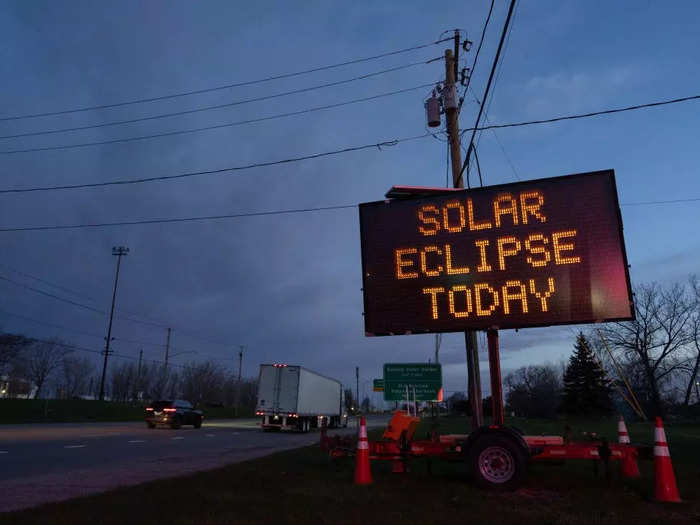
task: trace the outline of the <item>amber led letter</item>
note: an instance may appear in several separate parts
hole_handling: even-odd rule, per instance
[[[414,248],[409,248],[405,249],[399,249],[395,250],[395,259],[396,275],[397,279],[405,279],[418,278],[418,272],[404,272],[404,267],[409,267],[414,265],[414,261],[410,260],[403,260],[403,255],[416,254],[418,249]]]
[[[517,202],[510,193],[499,194],[493,203],[494,216],[496,227],[501,227],[501,216],[510,214],[514,225],[519,225],[518,215]]]
[[[503,307],[505,314],[510,314],[510,306],[509,302],[512,300],[521,300],[522,313],[528,313],[527,293],[526,286],[518,280],[511,280],[506,282],[506,285],[502,287]],[[509,288],[518,288],[518,293],[510,293]]]
[[[489,240],[479,240],[475,241],[475,245],[479,248],[480,256],[480,263],[476,270],[479,272],[488,272],[492,270],[492,267],[488,263],[486,257],[486,248],[489,244]]]
[[[549,277],[547,283],[548,281],[548,290],[543,293],[537,292],[534,279],[530,279],[529,282],[530,292],[534,295],[540,300],[541,304],[542,312],[548,312],[548,305],[547,300],[555,291],[555,282],[553,277]]]
[[[466,224],[465,211],[463,206],[458,201],[453,201],[446,204],[442,210],[443,218],[443,225],[446,230],[452,233],[460,233]],[[449,213],[450,209],[458,209],[458,220],[457,224],[450,225],[450,215]]]
[[[499,295],[497,291],[492,288],[486,283],[474,284],[474,291],[476,311],[477,316],[489,316],[496,308],[499,304]],[[491,305],[486,309],[483,308],[482,297],[482,291],[486,291],[491,294]]]
[[[440,229],[440,212],[434,205],[426,205],[421,207],[418,213],[418,218],[422,225],[419,225],[419,231],[424,235],[435,235]],[[435,214],[432,216],[427,214]]]
[[[530,255],[526,256],[526,261],[533,267],[545,267],[551,260],[551,255],[545,246],[549,243],[548,238],[541,234],[531,234],[525,241],[525,246]],[[532,257],[532,254],[540,254],[543,256],[537,259]],[[538,241],[543,245],[533,245],[533,243]]]
[[[497,238],[497,249],[498,253],[500,270],[506,270],[505,257],[515,255],[521,251],[521,243],[515,236],[508,236],[506,237]]]
[[[563,264],[572,264],[581,262],[580,256],[572,256],[566,257],[561,255],[561,251],[572,251],[575,247],[573,243],[562,243],[560,239],[576,237],[577,233],[577,230],[566,230],[568,231],[554,232],[552,235],[553,248],[556,264],[560,265]]]
[[[471,292],[466,285],[456,285],[451,288],[448,292],[449,306],[450,312],[454,317],[458,318],[462,318],[467,317],[472,310],[472,305]],[[466,310],[462,311],[457,311],[455,307],[455,292],[465,292],[466,304]]]
[[[427,246],[422,250],[420,254],[421,268],[422,272],[427,276],[432,277],[438,276],[442,273],[443,269],[443,265],[438,265],[433,268],[428,268],[427,261],[426,262],[427,257],[426,254],[433,252],[441,256],[443,252],[436,246]]]
[[[467,202],[468,218],[470,231],[474,231],[492,228],[492,222],[485,220],[476,222],[474,215],[474,209],[473,200],[468,197]]]
[[[435,287],[431,288],[425,288],[422,290],[423,294],[429,294],[431,297],[432,317],[435,321],[438,317],[437,294],[445,291],[443,287]]]
[[[546,222],[546,218],[540,211],[541,206],[544,204],[544,197],[540,191],[534,190],[535,191],[523,192],[520,195],[520,199],[522,219],[522,224],[528,224],[528,214],[530,214],[541,222]]]

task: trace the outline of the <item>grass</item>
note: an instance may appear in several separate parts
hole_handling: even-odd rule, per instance
[[[116,421],[141,421],[144,417],[144,405],[140,403],[123,403],[104,401],[82,400],[0,399],[0,424],[61,422]],[[219,418],[233,418],[235,413],[234,408],[217,407],[204,407],[206,419]],[[252,416],[251,412],[244,416]]]
[[[645,524],[699,523],[700,517],[700,460],[696,451],[700,442],[700,424],[666,428],[679,486],[684,503],[663,505],[652,502],[653,484],[652,462],[641,462],[642,479],[627,483],[615,475],[609,485],[601,475],[595,477],[591,463],[572,463],[561,466],[533,465],[524,488],[512,493],[493,493],[480,490],[469,484],[463,463],[432,462],[432,475],[425,460],[412,461],[410,474],[391,474],[389,464],[372,462],[374,485],[359,488],[352,484],[352,459],[333,461],[317,447],[304,448],[185,477],[159,481],[1,516],[0,522],[9,524],[144,523],[298,523],[419,524],[468,522],[483,524]],[[561,423],[517,420],[511,422],[533,433],[555,434],[561,432]],[[615,421],[574,422],[571,428],[615,436]],[[441,419],[442,433],[467,431],[464,419]],[[651,427],[630,424],[631,439],[651,441]],[[430,425],[426,421],[418,432],[425,433]]]

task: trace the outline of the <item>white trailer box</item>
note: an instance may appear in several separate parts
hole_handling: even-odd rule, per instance
[[[260,368],[256,414],[262,417],[261,427],[265,430],[297,430],[305,432],[312,428],[319,427],[325,422],[329,427],[346,426],[347,422],[342,385],[339,381],[324,376],[299,366],[280,364],[261,364]]]

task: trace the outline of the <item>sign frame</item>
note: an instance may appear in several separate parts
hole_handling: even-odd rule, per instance
[[[629,272],[629,266],[624,238],[624,230],[614,169],[580,173],[528,180],[482,187],[459,190],[444,188],[443,192],[433,194],[429,196],[421,195],[361,203],[359,207],[361,246],[361,258],[363,293],[363,314],[365,326],[365,335],[369,337],[378,336],[419,334],[432,333],[452,333],[466,330],[505,329],[582,324],[590,324],[604,322],[610,322],[631,321],[635,319],[634,300]],[[417,328],[400,332],[368,332],[367,322],[368,303],[369,299],[367,291],[368,287],[367,278],[365,237],[366,225],[364,221],[362,211],[364,207],[390,205],[391,201],[410,202],[429,201],[436,198],[446,197],[456,198],[467,195],[475,195],[484,192],[513,191],[517,188],[527,188],[535,185],[579,178],[583,179],[589,176],[610,176],[612,202],[614,206],[613,216],[616,221],[617,236],[623,267],[630,317],[606,317],[602,319],[585,319],[526,323],[515,326],[499,326],[497,322],[476,327],[466,322],[462,328],[452,327],[448,328],[432,327],[427,329]]]

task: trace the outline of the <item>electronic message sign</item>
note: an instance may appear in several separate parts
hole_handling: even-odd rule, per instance
[[[360,205],[365,330],[367,336],[458,331],[469,329],[514,328],[633,319],[634,313],[614,172],[610,170],[457,191],[426,197],[387,200]]]

